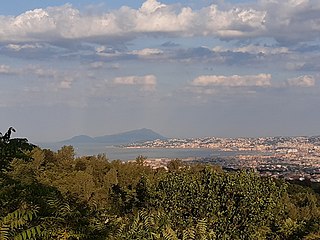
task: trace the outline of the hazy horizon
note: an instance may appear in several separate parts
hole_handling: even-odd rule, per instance
[[[177,0],[115,1],[88,0],[24,1],[13,0],[2,4],[0,11],[0,131],[5,132],[11,125],[18,131],[13,136],[25,136],[33,142],[54,142],[70,138],[77,135],[101,136],[143,128],[148,128],[167,137],[179,138],[212,136],[225,137],[301,136],[319,135],[320,77],[320,1],[296,0],[232,0],[216,1],[196,0],[181,1]]]
[[[185,137],[179,136],[167,136],[160,133],[161,132],[153,131],[156,133],[161,135],[166,138],[171,139],[175,139],[173,138],[180,139],[203,138],[209,137],[226,138],[251,138],[278,137],[307,137],[320,136],[320,134],[304,135],[269,135],[259,136],[241,135],[237,136],[229,135],[231,136],[213,135],[209,135],[189,136],[183,136]],[[34,142],[32,143],[39,144],[43,144],[60,143],[71,139],[74,137],[84,136],[93,137],[91,138],[115,135],[125,133],[136,130],[140,130],[138,129],[132,129],[130,130],[118,132],[114,132],[97,135],[78,134],[67,137],[68,138],[54,140],[52,141],[44,141]],[[17,133],[13,133],[12,137],[22,137]],[[27,136],[23,136],[23,137],[27,137],[28,138]],[[150,130],[154,131],[151,129],[150,129]]]

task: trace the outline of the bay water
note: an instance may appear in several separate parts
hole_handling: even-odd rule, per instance
[[[204,148],[129,148],[114,146],[107,146],[100,144],[84,144],[82,145],[77,145],[73,146],[76,152],[76,156],[89,156],[101,154],[105,154],[109,160],[121,160],[126,161],[135,159],[141,155],[150,159],[168,158],[169,159],[188,159],[193,160],[202,158],[215,157],[221,156],[222,157],[231,156],[235,156],[241,154],[253,154],[253,152],[233,151],[222,151],[214,149]],[[39,146],[42,148],[47,148],[56,151],[62,147],[61,145],[57,144],[40,144]]]

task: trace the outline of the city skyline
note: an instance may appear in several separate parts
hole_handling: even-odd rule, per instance
[[[32,1],[22,2],[15,0],[3,4],[0,14],[0,131],[4,133],[9,126],[15,127],[19,136],[25,136],[35,142],[58,141],[82,134],[93,136],[118,133],[141,128],[149,128],[167,137],[202,137],[207,136],[238,137],[319,135],[320,103],[319,73],[320,67],[320,2],[311,0],[263,0],[167,1],[90,1],[86,0],[74,1]]]

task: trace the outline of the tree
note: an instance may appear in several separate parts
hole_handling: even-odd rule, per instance
[[[178,159],[174,159],[176,160],[172,160],[168,163],[167,167],[170,173],[171,172],[178,171],[183,167],[183,163],[182,160]]]
[[[0,132],[0,172],[3,172],[9,170],[11,162],[16,158],[18,159],[29,160],[31,159],[29,155],[28,156],[27,151],[31,151],[35,146],[36,145],[30,144],[26,138],[11,138],[11,133],[16,131],[13,127],[10,127],[7,132],[3,135]]]
[[[135,160],[138,165],[144,165],[144,164],[147,159],[147,157],[140,155],[135,159]]]
[[[160,209],[167,213],[171,220],[173,230],[177,231],[179,239],[183,235],[183,231],[195,225],[200,219],[207,219],[207,228],[214,231],[217,239],[253,239],[261,229],[266,229],[266,234],[271,231],[269,227],[276,221],[277,216],[283,214],[281,207],[281,200],[285,192],[285,184],[277,186],[273,180],[268,178],[263,178],[252,172],[245,172],[245,171],[230,173],[217,172],[209,169],[194,174],[187,170],[168,173],[164,178],[159,181],[153,189],[149,187],[149,192],[150,199],[147,204],[148,208]]]

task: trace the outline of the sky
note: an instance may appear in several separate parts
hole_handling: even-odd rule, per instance
[[[3,134],[12,125],[16,130],[15,137],[26,137],[33,142],[53,142],[84,134],[94,137],[142,128],[149,128],[167,137],[203,137],[207,136],[236,137],[320,135],[320,103],[320,0],[174,0],[118,1],[82,0],[32,0],[26,1],[12,0],[1,3],[0,12],[0,130]]]

